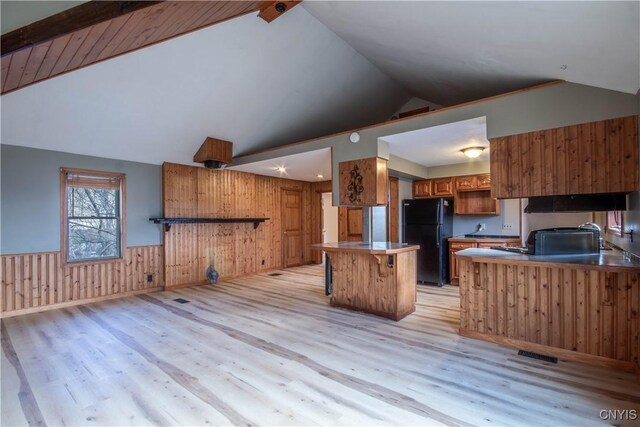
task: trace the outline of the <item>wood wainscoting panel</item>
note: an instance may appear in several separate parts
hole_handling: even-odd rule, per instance
[[[460,318],[460,330],[461,334],[544,353],[584,361],[624,368],[639,366],[640,342],[640,279],[638,274],[627,272],[614,272],[580,269],[474,262],[464,257],[459,257],[461,309]]]
[[[1,285],[0,306],[2,317],[40,311],[66,305],[71,305],[140,292],[161,289],[164,283],[163,274],[163,252],[161,246],[126,247],[123,259],[103,262],[75,264],[71,263],[63,264],[61,252],[49,252],[0,256],[0,281]],[[153,275],[148,282],[148,275]]]
[[[164,218],[185,216],[205,218],[260,217],[270,218],[256,228],[251,224],[174,224],[169,231],[164,233],[166,286],[171,287],[202,283],[206,280],[206,270],[212,261],[221,277],[228,278],[247,275],[266,270],[284,267],[282,249],[282,189],[301,191],[302,198],[302,250],[304,263],[313,262],[313,257],[310,246],[312,239],[312,228],[321,226],[312,222],[311,183],[227,170],[212,170],[199,167],[165,163],[163,169]]]

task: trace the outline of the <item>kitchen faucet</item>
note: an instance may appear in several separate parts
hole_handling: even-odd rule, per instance
[[[601,250],[605,249],[604,240],[602,234],[602,230],[600,226],[598,224],[590,222],[588,222],[581,224],[578,228],[582,229],[593,230],[597,230],[599,234],[599,249]]]

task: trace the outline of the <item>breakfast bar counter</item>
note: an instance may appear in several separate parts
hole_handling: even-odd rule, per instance
[[[312,247],[326,252],[330,261],[332,275],[332,289],[330,305],[373,314],[396,320],[400,320],[415,311],[417,277],[416,254],[419,246],[388,242],[340,242],[336,243],[314,244]]]
[[[467,249],[456,253],[460,274],[460,335],[499,343],[541,354],[630,370],[639,370],[640,338],[640,265],[624,256],[622,252],[613,250],[594,255],[564,255],[542,256],[517,254],[491,249]]]

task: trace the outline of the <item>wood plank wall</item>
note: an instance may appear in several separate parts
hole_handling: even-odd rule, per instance
[[[202,283],[206,278],[206,271],[212,257],[216,269],[222,277],[235,277],[283,267],[282,251],[281,196],[283,189],[295,189],[303,191],[303,239],[304,263],[314,262],[314,255],[310,247],[311,242],[321,236],[321,211],[312,215],[312,202],[317,210],[321,206],[312,201],[317,190],[325,187],[325,183],[313,183],[263,176],[228,170],[211,170],[203,168],[169,163],[164,163],[163,170],[164,217],[266,217],[270,219],[254,229],[253,224],[175,224],[164,236],[166,287]]]
[[[491,139],[491,187],[492,197],[503,198],[515,198],[552,195],[621,192],[632,192],[638,190],[638,139],[637,116],[625,117]]]
[[[63,265],[61,251],[53,252],[7,255],[0,256],[0,305],[2,318],[11,316],[116,297],[136,293],[161,289],[163,282],[163,252],[161,246],[126,247],[123,260],[95,263],[71,264]],[[147,282],[147,275],[152,275],[152,280]]]
[[[640,279],[639,274],[580,269],[472,262],[466,258],[459,258],[461,294],[461,334],[483,339],[482,334],[492,341],[553,355],[553,347],[596,357],[588,361],[619,367],[639,366],[640,344]],[[525,347],[526,342],[548,347],[541,349]]]

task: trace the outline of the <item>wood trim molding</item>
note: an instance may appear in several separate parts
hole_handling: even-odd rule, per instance
[[[301,0],[282,0],[278,1],[264,2],[265,3],[260,9],[258,16],[267,22],[270,23],[276,19],[280,16],[287,12],[301,2]]]

